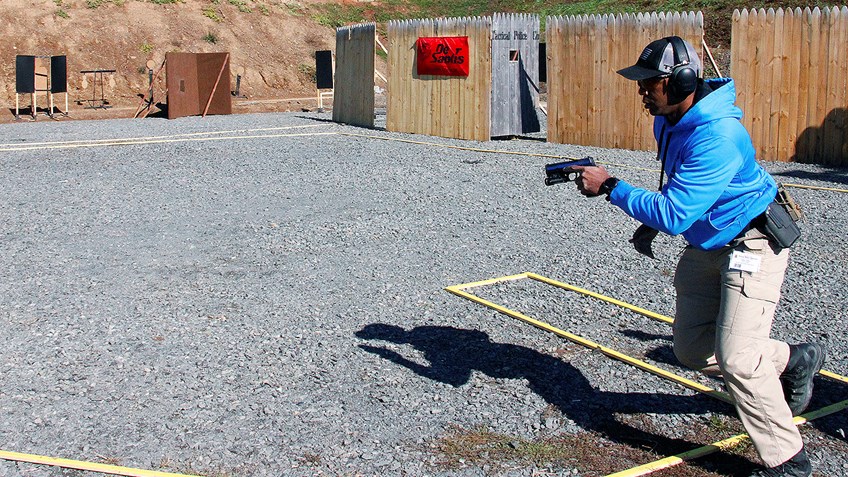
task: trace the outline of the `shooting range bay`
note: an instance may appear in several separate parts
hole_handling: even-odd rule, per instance
[[[530,271],[665,315],[673,315],[673,272],[683,239],[660,235],[654,244],[655,261],[638,254],[627,241],[638,224],[600,198],[583,198],[571,182],[545,187],[545,165],[590,156],[625,181],[654,190],[659,172],[653,153],[547,143],[542,132],[522,140],[474,142],[398,133],[368,129],[332,123],[329,113],[283,113],[134,120],[43,122],[0,124],[0,218],[2,222],[0,362],[0,449],[172,472],[235,476],[324,475],[527,475],[548,470],[556,475],[600,475],[700,446],[711,431],[730,438],[740,428],[730,406],[444,291],[447,286]],[[815,340],[828,347],[827,371],[848,375],[844,300],[848,292],[848,219],[845,214],[847,170],[795,163],[763,163],[780,182],[837,190],[791,189],[808,216],[793,254],[773,330],[789,342]],[[715,388],[721,385],[678,366],[670,349],[670,326],[592,298],[525,279],[475,288],[474,294]],[[458,430],[484,429],[505,437],[507,450],[548,437],[577,436],[587,455],[563,462],[531,462],[518,453],[477,459],[452,453],[449,443]],[[848,417],[844,411],[803,426],[807,449],[821,475],[844,475],[848,464]],[[811,411],[845,399],[848,384],[819,377]],[[754,467],[749,451],[709,458],[711,476]],[[0,476],[58,476],[51,467],[0,460]],[[641,453],[631,462],[613,452],[620,447]]]

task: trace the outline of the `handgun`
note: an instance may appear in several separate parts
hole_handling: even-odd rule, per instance
[[[590,155],[585,158],[581,159],[550,164],[545,166],[545,174],[546,172],[545,185],[548,186],[565,182],[574,181],[582,174],[578,171],[573,169],[574,166],[597,166],[594,160]]]

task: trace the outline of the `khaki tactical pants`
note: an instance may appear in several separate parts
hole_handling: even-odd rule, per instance
[[[789,349],[788,344],[770,338],[772,321],[788,261],[789,249],[773,249],[768,239],[756,229],[752,229],[742,239],[716,251],[702,251],[687,246],[678,264],[674,281],[677,294],[677,301],[673,337],[675,354],[684,365],[711,375],[722,376],[735,402],[739,417],[765,465],[771,467],[781,464],[795,455],[804,445],[784,397],[779,377],[788,363]],[[734,252],[743,253],[749,264],[757,261],[750,253],[760,258],[758,271],[743,271],[731,269],[731,258]],[[755,268],[736,263],[738,268]]]

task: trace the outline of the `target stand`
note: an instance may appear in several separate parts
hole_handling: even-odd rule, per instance
[[[32,120],[36,120],[38,110],[37,99],[38,93],[46,93],[49,106],[48,116],[57,120],[54,110],[54,93],[65,93],[65,108],[62,116],[68,116],[67,73],[67,56],[53,56],[17,55],[16,60],[16,83],[15,106],[15,119],[20,120],[20,94],[29,94]]]

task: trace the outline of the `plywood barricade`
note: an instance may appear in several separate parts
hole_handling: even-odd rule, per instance
[[[188,53],[170,52],[165,55],[168,114],[169,119],[187,116],[212,114],[219,115],[232,114],[232,103],[230,89],[230,68],[229,53]]]
[[[374,88],[376,31],[376,23],[367,23],[336,29],[336,53],[335,76],[340,79],[334,83],[333,100],[333,121],[365,127],[373,127],[375,107]]]
[[[548,98],[548,124],[547,137],[549,142],[644,150],[652,149],[656,147],[652,132],[652,119],[644,109],[635,84],[617,74],[616,70],[632,65],[647,44],[656,39],[671,35],[681,36],[699,49],[703,40],[704,22],[702,12],[664,13],[548,17],[546,23]]]
[[[744,111],[743,122],[751,134],[759,158],[766,160],[791,161],[848,166],[848,56],[845,51],[848,41],[848,6],[821,9],[762,9],[735,11],[732,20],[731,75],[737,84],[738,104]]]
[[[539,52],[540,24],[538,15],[514,14],[494,14],[493,18],[492,43],[492,89],[491,112],[491,137],[516,136],[540,131],[541,127],[536,110],[539,104]]]
[[[490,139],[492,72],[491,50],[492,46],[492,19],[486,17],[392,21],[388,23],[388,90],[386,127],[389,131],[421,134],[462,139],[484,141]],[[437,37],[442,36],[468,37],[469,76],[447,76],[419,75],[416,68],[417,60],[416,42],[419,37]]]

